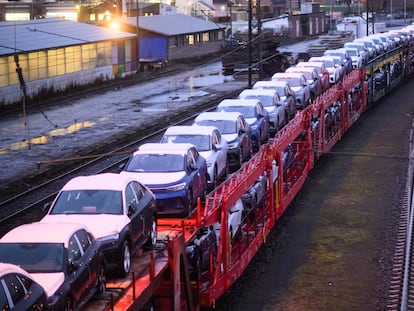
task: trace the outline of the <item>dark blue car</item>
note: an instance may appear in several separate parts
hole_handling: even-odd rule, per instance
[[[155,195],[157,211],[159,216],[175,216],[184,217],[188,216],[196,205],[198,197],[203,201],[207,193],[207,166],[206,161],[199,153],[197,149],[194,145],[186,143],[169,143],[165,144],[157,143],[148,143],[139,147],[139,149],[133,153],[121,174],[132,174],[152,191]]]

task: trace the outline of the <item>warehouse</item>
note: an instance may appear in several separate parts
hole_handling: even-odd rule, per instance
[[[55,18],[24,21],[0,22],[0,107],[21,101],[23,96],[33,97],[37,95],[65,90],[71,87],[86,85],[98,81],[108,80],[132,72],[136,72],[137,67],[136,56],[136,34],[127,33],[117,30]]]

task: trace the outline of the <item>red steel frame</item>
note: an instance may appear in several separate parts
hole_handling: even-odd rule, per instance
[[[348,129],[359,117],[366,108],[367,102],[367,88],[364,82],[364,72],[355,70],[346,76],[341,84],[335,85],[315,100],[313,104],[301,112],[272,139],[259,150],[251,159],[207,197],[204,205],[200,204],[192,216],[186,219],[158,219],[158,237],[164,237],[165,249],[159,252],[158,256],[153,256],[140,275],[133,279],[132,283],[117,302],[106,309],[119,310],[136,310],[142,308],[150,301],[157,310],[199,310],[202,306],[209,307],[214,306],[217,300],[242,274],[260,247],[266,242],[266,238],[280,217],[300,190],[315,162],[320,155],[329,151]],[[203,283],[191,280],[188,273],[185,250],[187,245],[195,236],[200,226],[209,226],[218,222],[221,223],[216,260],[211,262],[210,269],[203,277]],[[228,226],[228,210],[255,182],[264,172],[267,177],[267,196],[264,205],[255,209],[253,217],[248,217],[243,225],[240,236],[236,241],[230,241]],[[333,105],[339,107],[339,120],[334,127],[327,129],[325,114]],[[282,155],[284,150],[293,143],[294,160],[287,170],[282,167]],[[319,127],[313,128],[310,120],[319,118]]]

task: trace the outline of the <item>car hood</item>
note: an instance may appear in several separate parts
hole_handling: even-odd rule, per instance
[[[233,134],[224,134],[222,135],[224,139],[228,142],[231,142],[237,139],[238,135],[235,133],[231,133]]]
[[[154,187],[158,187],[160,185],[169,184],[173,184],[182,180],[185,176],[185,172],[179,171],[181,172],[153,172],[149,173],[133,172],[122,172],[122,174],[131,174],[148,187],[150,188]]]
[[[123,215],[103,214],[60,214],[56,215],[50,214],[44,217],[41,221],[44,222],[51,222],[55,223],[60,222],[68,222],[84,224],[93,234],[97,239],[117,233],[121,232],[121,231],[130,221],[128,217]]]
[[[295,86],[297,87],[291,87],[291,88],[295,93],[300,91],[304,88],[300,86]]]
[[[211,150],[207,151],[201,151],[200,154],[203,158],[207,160],[211,158],[213,155],[213,151]]]
[[[65,277],[63,272],[57,272],[53,273],[30,273],[34,280],[38,283],[44,288],[46,292],[49,297],[55,294],[59,287],[63,284]]]

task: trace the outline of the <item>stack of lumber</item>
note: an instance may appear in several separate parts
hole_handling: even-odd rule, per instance
[[[342,48],[346,42],[350,42],[350,41],[354,40],[354,35],[352,31],[334,31],[336,32],[331,32],[326,35],[319,36],[319,43],[309,45],[308,52],[310,56],[322,56],[324,52],[329,49],[333,49]]]

